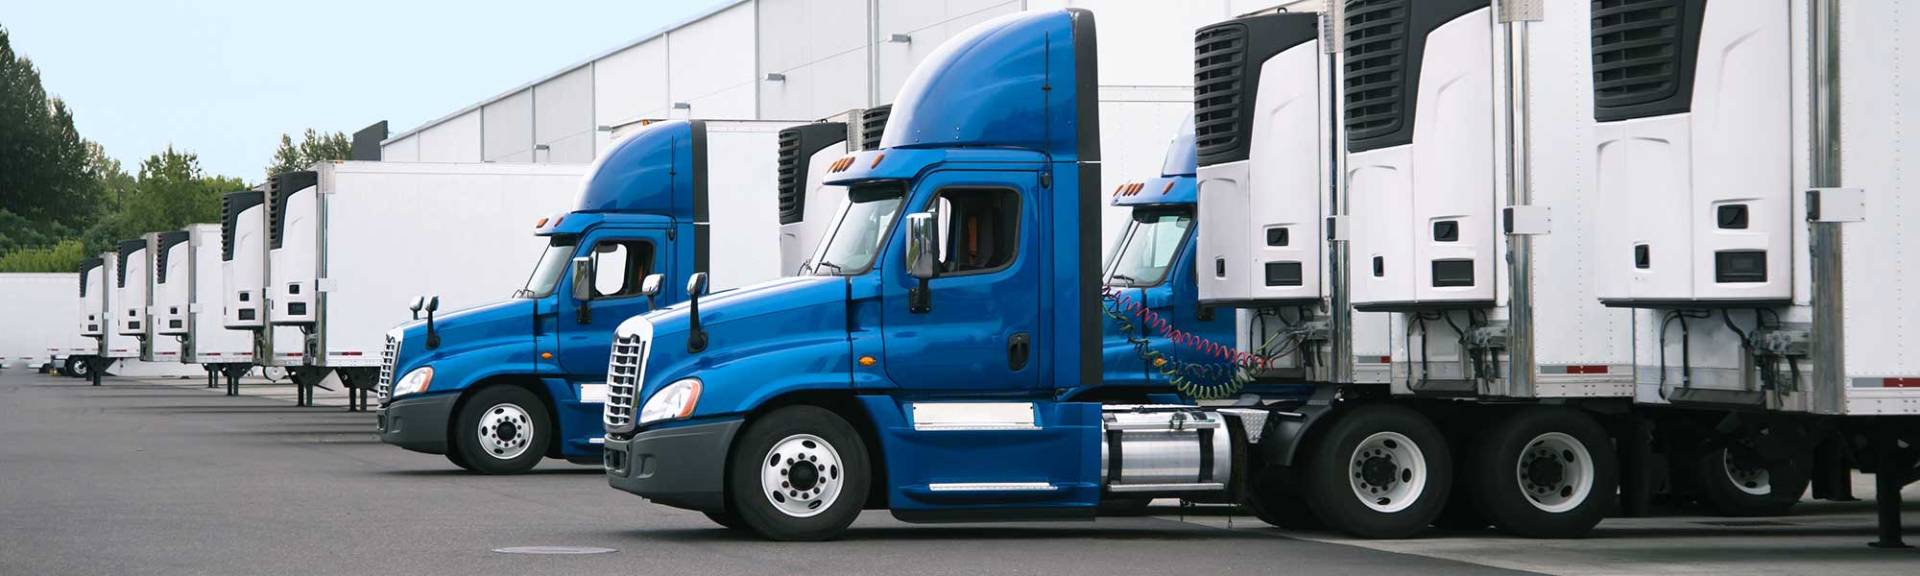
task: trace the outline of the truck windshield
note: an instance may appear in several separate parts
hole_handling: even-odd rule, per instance
[[[541,298],[551,295],[565,271],[573,253],[578,239],[572,237],[554,237],[546,248],[523,289],[516,292],[515,298]]]
[[[1166,275],[1191,228],[1192,214],[1185,209],[1136,209],[1107,268],[1106,284],[1110,286],[1133,287],[1153,286],[1162,282]]]
[[[843,275],[859,273],[869,268],[894,220],[904,196],[904,184],[896,182],[857,186],[850,191],[848,201],[833,229],[822,244],[813,263],[812,273],[816,275]]]

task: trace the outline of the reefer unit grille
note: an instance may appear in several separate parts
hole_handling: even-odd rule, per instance
[[[309,171],[283,173],[275,177],[269,190],[267,199],[269,222],[268,239],[271,249],[278,249],[283,247],[287,199],[290,195],[317,184],[319,174]]]
[[[616,336],[610,356],[608,371],[608,398],[605,405],[604,424],[608,430],[628,430],[634,425],[636,398],[641,382],[641,368],[646,350],[646,339],[639,335]]]
[[[890,116],[891,104],[866,109],[862,112],[860,120],[860,150],[875,150],[880,148],[880,144],[886,124]]]
[[[1345,78],[1345,125],[1350,141],[1359,141],[1391,134],[1399,131],[1406,115],[1404,110],[1410,33],[1408,0],[1348,0],[1345,6],[1346,45]]]
[[[803,221],[805,217],[805,205],[809,179],[810,160],[815,153],[832,145],[843,143],[847,137],[846,124],[834,122],[810,124],[783,129],[779,134],[778,155],[778,178],[777,182],[779,222],[784,225]]]
[[[1593,0],[1591,10],[1591,42],[1596,118],[1605,121],[1678,113],[1689,110],[1693,64],[1704,0]]]
[[[1195,114],[1194,124],[1196,151],[1202,157],[1239,147],[1243,134],[1241,115],[1245,93],[1244,79],[1247,44],[1247,27],[1238,23],[1228,23],[1196,31],[1195,42],[1194,90]]]
[[[116,288],[125,288],[127,280],[127,262],[132,253],[144,249],[146,245],[146,240],[126,240],[119,243],[116,249]]]
[[[94,268],[103,266],[104,261],[98,258],[89,258],[81,262],[78,270],[79,276],[79,294],[83,299],[87,293],[89,272]]]
[[[184,231],[171,231],[162,233],[158,236],[157,251],[155,255],[155,268],[152,272],[158,285],[167,283],[168,258],[171,248],[188,240],[188,233]]]
[[[235,248],[235,239],[240,214],[246,210],[261,203],[263,196],[263,192],[258,190],[250,190],[225,194],[222,199],[222,261],[230,261],[234,258]]]

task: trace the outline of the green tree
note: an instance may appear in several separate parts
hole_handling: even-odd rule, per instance
[[[63,240],[52,246],[17,250],[0,257],[0,273],[11,272],[67,272],[76,271],[80,262],[92,254],[99,253],[87,250],[84,244],[78,239]]]
[[[307,128],[302,141],[297,146],[289,135],[283,134],[281,144],[274,154],[273,163],[266,168],[266,176],[270,178],[276,174],[306,169],[316,162],[346,160],[351,157],[351,141],[344,133],[338,132],[323,134]]]
[[[220,200],[223,194],[243,189],[247,185],[240,179],[207,175],[202,172],[196,154],[177,151],[170,147],[161,153],[153,155],[141,163],[137,178],[113,211],[100,218],[84,235],[85,244],[90,248],[103,251],[117,241],[135,238],[148,232],[175,230],[192,223],[217,222],[220,215]]]
[[[28,246],[52,244],[51,239],[67,236],[91,222],[96,215],[98,186],[89,174],[89,147],[74,128],[72,114],[64,102],[45,93],[39,72],[30,60],[13,52],[8,32],[0,27],[0,254]]]

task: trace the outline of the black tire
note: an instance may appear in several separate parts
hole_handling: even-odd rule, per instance
[[[553,434],[553,428],[547,408],[535,394],[518,386],[498,385],[481,389],[463,403],[456,420],[451,451],[458,451],[470,470],[483,474],[506,475],[525,473],[535,467],[545,456]]]
[[[1334,420],[1308,451],[1303,478],[1304,498],[1317,517],[1331,528],[1357,537],[1385,539],[1412,537],[1423,531],[1438,517],[1448,499],[1453,479],[1453,465],[1445,438],[1428,418],[1404,406],[1376,404],[1358,408]],[[1421,464],[1410,466],[1397,460],[1390,451],[1402,451],[1408,458],[1417,449]],[[1377,486],[1384,486],[1386,491],[1363,502],[1358,492]],[[1394,502],[1389,496],[1399,485],[1418,492],[1403,495],[1403,502]],[[1380,447],[1363,453],[1360,449],[1364,442]],[[1399,439],[1412,443],[1411,447],[1404,446]],[[1358,459],[1359,474],[1353,470]]]
[[[1611,439],[1603,427],[1585,412],[1561,407],[1526,407],[1504,418],[1478,440],[1468,463],[1467,490],[1476,510],[1500,530],[1516,536],[1540,538],[1574,538],[1584,536],[1611,511],[1618,491],[1619,465]]]
[[[64,366],[64,374],[76,378],[86,378],[90,376],[93,366],[89,359],[70,357],[66,359]]]
[[[783,541],[817,541],[838,538],[860,513],[867,499],[871,472],[866,447],[860,435],[847,421],[831,411],[811,406],[788,406],[769,413],[750,423],[737,441],[729,460],[728,473],[729,508],[750,530],[766,538]],[[769,490],[763,488],[762,473],[770,471],[795,479],[795,484]],[[781,444],[814,453],[805,462],[773,452]],[[823,451],[831,451],[840,461],[839,466],[814,465]],[[810,499],[812,509],[801,511],[806,517],[784,511],[783,506],[807,507]],[[797,497],[789,500],[789,494],[777,492],[785,487]]]
[[[1793,458],[1786,461],[1765,463],[1748,448],[1736,445],[1714,447],[1700,451],[1691,465],[1693,479],[1700,490],[1700,502],[1722,515],[1742,517],[1784,515],[1801,500],[1811,480],[1806,458]],[[1730,449],[1735,468],[1765,472],[1767,494],[1756,494],[1748,491],[1759,489],[1754,477],[1748,475],[1745,482],[1736,481],[1729,470],[1728,461]]]
[[[477,472],[477,470],[469,463],[461,450],[456,446],[446,451],[444,455],[449,462],[461,469],[471,472]]]
[[[1314,530],[1323,529],[1325,525],[1306,504],[1300,494],[1299,482],[1295,479],[1297,471],[1291,468],[1278,466],[1269,466],[1250,474],[1246,503],[1249,512],[1262,521],[1279,528],[1302,530]]]
[[[702,512],[711,521],[727,529],[738,531],[748,531],[743,522],[733,512]]]

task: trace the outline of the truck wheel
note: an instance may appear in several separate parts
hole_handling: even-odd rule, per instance
[[[1335,421],[1311,448],[1307,461],[1304,497],[1310,509],[1331,528],[1362,538],[1406,538],[1421,532],[1434,521],[1447,501],[1453,478],[1451,456],[1443,436],[1427,418],[1407,407],[1378,404],[1360,407]]]
[[[1724,516],[1773,516],[1786,514],[1802,497],[1811,478],[1803,459],[1797,458],[1770,464],[1764,461],[1750,448],[1738,444],[1703,450],[1693,464],[1694,479],[1701,489],[1701,501]]]
[[[462,450],[457,447],[446,451],[445,456],[449,462],[464,470],[471,472],[478,472],[473,466],[465,457]]]
[[[735,445],[728,467],[730,507],[747,527],[766,538],[784,541],[817,541],[839,537],[860,513],[868,497],[869,461],[862,438],[849,423],[833,412],[813,406],[791,406],[776,410],[752,422]]]
[[[738,516],[729,511],[727,512],[702,512],[706,517],[713,522],[723,527],[733,530],[746,530],[745,526],[741,521]]]
[[[1584,536],[1606,516],[1617,490],[1619,468],[1609,435],[1592,417],[1582,411],[1553,407],[1535,407],[1521,410],[1504,419],[1477,443],[1469,463],[1469,495],[1477,510],[1502,531],[1518,536],[1548,538],[1568,538]]]
[[[1292,478],[1298,473],[1286,467],[1269,466],[1252,474],[1248,488],[1246,503],[1249,512],[1262,521],[1279,528],[1306,530],[1320,529],[1326,527],[1303,500],[1299,492],[1298,482]]]
[[[531,392],[516,386],[505,385],[488,387],[477,392],[465,402],[457,419],[454,450],[458,450],[470,469],[483,474],[502,475],[523,473],[532,469],[545,456],[551,424],[544,404]]]
[[[83,358],[70,357],[65,360],[63,374],[73,377],[80,378],[85,378],[90,375],[92,367],[90,362]]]

